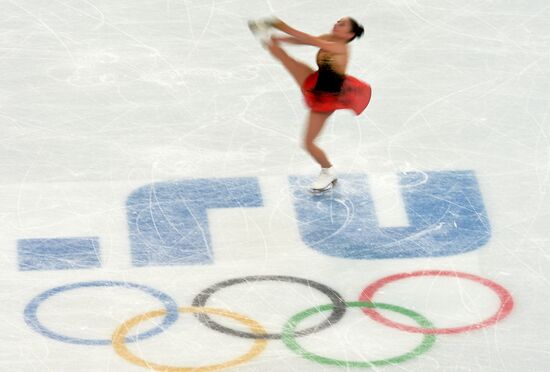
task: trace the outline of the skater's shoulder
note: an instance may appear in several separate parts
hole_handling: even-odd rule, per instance
[[[316,46],[326,52],[333,54],[347,54],[347,44],[342,42],[337,38],[330,34],[321,34],[312,38],[316,41],[310,44]]]
[[[318,36],[318,38],[324,40],[329,41],[333,41],[334,39],[331,34],[322,34]]]
[[[316,38],[326,41],[340,44],[347,45],[341,38],[339,38],[332,34],[322,34],[318,36]]]

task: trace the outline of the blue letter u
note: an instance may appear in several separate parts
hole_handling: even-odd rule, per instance
[[[299,231],[304,242],[310,247],[324,254],[343,258],[362,259],[403,258],[453,255],[474,250],[487,243],[490,237],[490,227],[476,178],[472,171],[403,172],[399,176],[399,184],[410,226],[402,227],[380,227],[376,217],[366,175],[361,174],[347,175],[341,178],[340,186],[322,195],[312,195],[307,191],[308,177],[289,177],[294,196],[294,206],[298,217]]]

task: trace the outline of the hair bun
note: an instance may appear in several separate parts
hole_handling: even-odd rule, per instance
[[[362,25],[358,25],[357,32],[356,30],[356,35],[359,39],[364,33],[364,27]]]
[[[348,42],[356,38],[360,38],[364,33],[364,27],[360,24],[354,18],[350,17],[348,17],[349,20],[351,24],[351,29],[354,35],[353,38],[348,41]]]

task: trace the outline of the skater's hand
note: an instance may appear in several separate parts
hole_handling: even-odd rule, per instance
[[[274,16],[269,16],[271,17],[264,18],[259,20],[259,22],[260,22],[267,27],[273,27],[282,21],[278,18]]]
[[[269,18],[265,18],[256,20],[252,20],[248,21],[248,26],[249,28],[253,33],[266,32],[271,28],[277,23],[281,20],[275,17],[267,17]]]

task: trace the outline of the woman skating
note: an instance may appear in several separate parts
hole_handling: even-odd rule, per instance
[[[346,74],[349,54],[348,43],[357,38],[362,36],[364,29],[353,18],[345,17],[335,23],[330,33],[318,36],[313,36],[295,29],[276,18],[271,18],[249,22],[249,26],[252,31],[263,39],[265,45],[273,56],[279,60],[290,73],[301,88],[306,103],[310,109],[304,141],[304,147],[321,167],[320,175],[311,186],[311,191],[320,192],[330,189],[337,179],[332,164],[323,150],[316,145],[315,141],[327,120],[336,109],[351,109],[358,115],[364,110],[370,101],[371,89],[368,84]],[[281,48],[280,43],[288,43],[314,46],[319,48],[317,55],[317,64],[319,68],[315,71],[310,67],[292,58]],[[270,29],[276,29],[290,35],[283,37],[272,36],[268,38]]]

